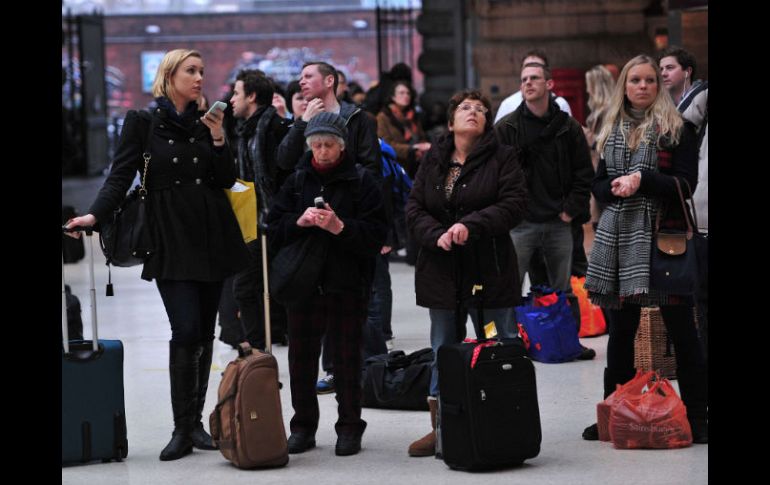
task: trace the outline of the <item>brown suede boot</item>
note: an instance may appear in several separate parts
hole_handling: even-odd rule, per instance
[[[409,456],[416,457],[434,456],[436,447],[436,425],[437,399],[434,397],[428,397],[428,402],[432,426],[433,430],[428,434],[412,443],[409,447],[408,452]]]

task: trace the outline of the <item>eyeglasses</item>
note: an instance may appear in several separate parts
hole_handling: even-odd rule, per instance
[[[482,114],[486,114],[489,110],[487,108],[481,105],[477,105],[465,103],[459,105],[458,108],[461,111],[466,111],[474,110],[478,113]]]

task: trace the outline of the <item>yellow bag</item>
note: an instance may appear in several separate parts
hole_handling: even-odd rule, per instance
[[[225,193],[231,205],[240,227],[243,236],[246,243],[257,239],[257,200],[254,183],[240,179],[236,179],[236,183],[229,189],[225,189]]]

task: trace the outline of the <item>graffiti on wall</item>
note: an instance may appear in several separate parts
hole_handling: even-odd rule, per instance
[[[372,80],[369,75],[359,69],[359,58],[354,56],[343,60],[335,58],[332,50],[326,49],[319,51],[306,47],[285,49],[276,47],[271,49],[264,55],[251,51],[241,53],[240,59],[236,61],[227,78],[226,84],[220,87],[220,94],[223,95],[227,93],[238,72],[243,69],[259,69],[283,86],[294,80],[298,80],[303,66],[307,61],[321,61],[329,63],[345,74],[348,81],[355,81],[364,86],[369,86]]]

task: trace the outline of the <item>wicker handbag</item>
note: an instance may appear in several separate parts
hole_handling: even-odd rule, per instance
[[[636,369],[645,371],[657,370],[661,376],[670,379],[676,379],[676,363],[673,344],[667,333],[660,309],[656,307],[643,307],[641,311],[640,322],[634,342],[634,365]]]

